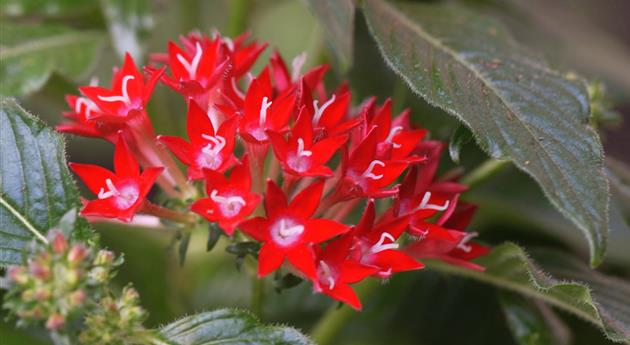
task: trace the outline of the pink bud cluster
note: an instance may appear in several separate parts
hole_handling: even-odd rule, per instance
[[[314,289],[359,309],[361,304],[350,285],[369,277],[386,279],[396,272],[419,269],[424,266],[416,259],[435,258],[473,269],[483,269],[469,261],[486,253],[486,248],[470,241],[475,235],[464,231],[474,212],[474,206],[458,202],[459,195],[467,189],[452,178],[440,179],[435,176],[444,144],[427,138],[427,131],[416,127],[410,122],[410,110],[393,117],[390,99],[379,105],[374,97],[360,101],[355,107],[347,83],[331,91],[324,83],[327,64],[302,72],[305,56],[296,57],[289,68],[278,52],[273,52],[268,64],[255,76],[249,72],[266,47],[244,35],[232,39],[215,34],[211,37],[191,32],[180,39],[180,44],[169,42],[167,53],[152,55],[150,62],[141,72],[128,54],[122,67],[115,69],[111,87],[87,86],[80,88],[81,96],[67,96],[71,111],[64,115],[69,120],[57,128],[63,132],[102,138],[115,143],[114,172],[93,165],[75,164],[70,165],[98,198],[87,202],[81,213],[86,216],[116,218],[129,222],[138,212],[173,218],[174,210],[167,210],[145,200],[150,188],[156,182],[167,196],[190,203],[188,209],[210,222],[216,222],[229,237],[238,229],[260,243],[258,275],[262,277],[284,266],[313,283]],[[180,94],[187,103],[186,137],[155,134],[146,107],[158,81]],[[358,224],[346,224],[348,216],[355,209],[364,210]],[[178,168],[168,151],[188,168],[185,174]],[[203,197],[199,197],[198,186],[204,186]],[[176,219],[189,221],[191,217],[183,216]]]

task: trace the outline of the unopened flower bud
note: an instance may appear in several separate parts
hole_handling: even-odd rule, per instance
[[[52,315],[47,319],[46,324],[46,328],[52,331],[54,331],[58,330],[64,326],[65,322],[65,317],[60,314],[57,313]]]
[[[18,266],[10,266],[7,271],[7,275],[11,280],[19,285],[23,285],[27,283],[28,281],[28,276],[24,267]]]
[[[35,261],[30,262],[29,266],[31,274],[38,279],[43,280],[48,280],[51,276],[50,272],[50,268],[46,266],[39,260]]]
[[[47,286],[43,286],[38,288],[37,288],[34,293],[34,298],[39,301],[44,301],[51,297],[51,293],[50,288],[46,287]]]
[[[102,266],[103,265],[107,265],[112,263],[114,259],[114,255],[111,251],[105,250],[100,250],[97,254],[95,259],[94,261],[94,265]]]
[[[88,254],[88,250],[84,245],[80,244],[75,244],[71,249],[68,255],[68,260],[70,264],[74,266],[75,265],[79,264]]]
[[[82,305],[86,299],[86,294],[84,290],[78,290],[69,295],[69,303],[71,307],[76,307]]]
[[[51,244],[52,248],[55,253],[60,254],[64,252],[68,249],[68,242],[63,233],[57,230],[53,230],[50,235],[51,239]]]
[[[34,300],[35,298],[35,291],[32,289],[27,289],[22,292],[21,297],[22,301],[26,302],[30,302]]]
[[[75,269],[68,269],[65,273],[64,278],[66,283],[71,286],[75,286],[79,281],[80,275],[79,271]]]
[[[107,281],[109,277],[109,270],[103,267],[96,267],[91,270],[89,274],[92,279],[98,283],[103,283]]]
[[[125,305],[132,305],[136,303],[139,298],[139,294],[138,293],[134,288],[128,287],[123,290],[123,293],[121,297],[121,302]]]

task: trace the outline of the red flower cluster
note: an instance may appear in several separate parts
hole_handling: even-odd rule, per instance
[[[346,85],[329,94],[323,81],[328,66],[319,66],[300,74],[305,55],[294,59],[291,72],[278,52],[273,52],[269,64],[255,77],[247,73],[266,46],[241,36],[233,40],[217,35],[209,37],[193,33],[181,38],[181,46],[170,41],[167,54],[155,54],[142,74],[128,55],[121,69],[115,69],[111,89],[94,86],[80,87],[81,96],[68,96],[71,112],[65,114],[69,121],[58,127],[59,131],[102,138],[116,143],[115,174],[96,166],[76,164],[70,165],[99,199],[86,203],[82,214],[130,221],[136,212],[164,215],[163,209],[144,199],[155,180],[169,197],[190,203],[190,210],[210,222],[217,222],[229,237],[238,229],[261,244],[258,273],[261,278],[283,266],[313,283],[315,289],[360,310],[361,304],[350,286],[370,276],[387,280],[393,273],[423,268],[417,259],[434,258],[473,269],[483,269],[469,261],[486,253],[487,249],[470,241],[474,234],[463,231],[474,213],[474,206],[458,203],[458,197],[467,187],[450,180],[438,180],[435,176],[443,144],[424,139],[428,131],[412,127],[408,110],[393,119],[390,99],[380,106],[373,97],[353,108]],[[156,135],[145,107],[158,80],[182,95],[188,104],[187,123],[187,140],[176,136]],[[360,222],[354,226],[342,223],[354,209],[361,208],[366,204]],[[166,148],[187,167],[187,179],[165,150]],[[205,183],[205,197],[197,198],[199,183]],[[140,174],[138,162],[146,169]]]

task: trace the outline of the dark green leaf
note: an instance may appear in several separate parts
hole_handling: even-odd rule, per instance
[[[464,126],[459,126],[453,134],[449,142],[449,154],[454,163],[460,164],[460,153],[463,147],[464,146],[473,140],[473,136],[469,129]]]
[[[22,250],[34,237],[46,242],[45,235],[49,229],[57,224],[65,213],[79,206],[78,193],[67,167],[65,158],[64,143],[60,136],[38,119],[28,113],[11,98],[2,98],[0,114],[0,205],[0,265],[16,264],[20,262]]]
[[[524,298],[514,294],[503,292],[500,296],[501,304],[509,326],[515,338],[519,345],[567,345],[571,342],[570,331],[563,321],[557,317],[551,308],[539,301]]]
[[[143,56],[142,42],[153,25],[153,18],[151,14],[149,1],[145,0],[100,0],[104,12],[111,38],[111,41],[119,56],[123,57],[126,52],[130,53],[136,60],[141,60]]]
[[[284,326],[267,326],[262,324],[248,312],[230,309],[222,309],[214,311],[202,313],[186,317],[170,324],[161,329],[161,333],[169,340],[181,345],[202,345],[219,344],[252,345],[266,344],[273,345],[310,345],[314,343],[305,336],[295,329]]]
[[[101,33],[89,31],[78,31],[59,26],[45,25],[18,24],[3,22],[0,37],[0,45],[2,49],[0,53],[2,64],[0,68],[0,94],[7,96],[23,96],[38,90],[44,85],[54,71],[66,77],[75,78],[85,77],[103,41]]]
[[[327,1],[313,0],[308,0],[307,2],[312,11],[318,19],[327,35],[332,46],[334,52],[340,63],[342,70],[346,69],[352,64],[353,48],[353,40],[354,24],[355,6],[353,0],[331,0]]]
[[[471,129],[481,147],[493,158],[510,160],[536,180],[552,204],[583,231],[589,243],[592,266],[601,263],[605,252],[608,227],[608,186],[603,171],[602,148],[597,134],[588,124],[590,112],[585,84],[581,79],[553,71],[538,58],[520,48],[500,25],[453,4],[435,3],[430,4],[406,3],[394,6],[382,0],[365,0],[364,11],[369,27],[389,65],[409,84],[412,89],[431,103],[444,109]]]
[[[303,279],[299,277],[289,273],[285,275],[278,275],[278,276],[274,281],[274,287],[279,294],[282,290],[290,289],[298,285],[302,282],[303,282]]]
[[[215,247],[221,236],[223,232],[220,228],[219,228],[217,223],[210,223],[209,225],[209,229],[208,238],[206,246],[206,251],[210,251]]]
[[[480,258],[477,262],[487,269],[483,272],[474,271],[438,262],[431,262],[429,267],[449,273],[457,274],[484,282],[531,297],[536,298],[582,318],[601,328],[611,340],[619,342],[630,342],[630,282],[607,276],[597,272],[578,262],[572,262],[571,266],[565,265],[558,269],[558,263],[553,261],[545,261],[545,268],[554,267],[553,273],[564,273],[559,277],[553,277],[541,270],[520,247],[510,242],[497,247],[487,256]],[[567,278],[574,279],[580,279],[574,281],[562,280]]]

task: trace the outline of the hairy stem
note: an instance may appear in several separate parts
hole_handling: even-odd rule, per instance
[[[261,319],[263,318],[263,310],[265,294],[265,283],[264,279],[257,277],[255,270],[252,279],[252,286],[251,305],[251,309],[253,313]]]
[[[148,214],[153,215],[160,218],[169,220],[178,223],[188,224],[192,224],[196,222],[197,218],[194,214],[186,212],[181,212],[162,207],[153,203],[146,201],[143,206],[141,210],[144,213]]]

